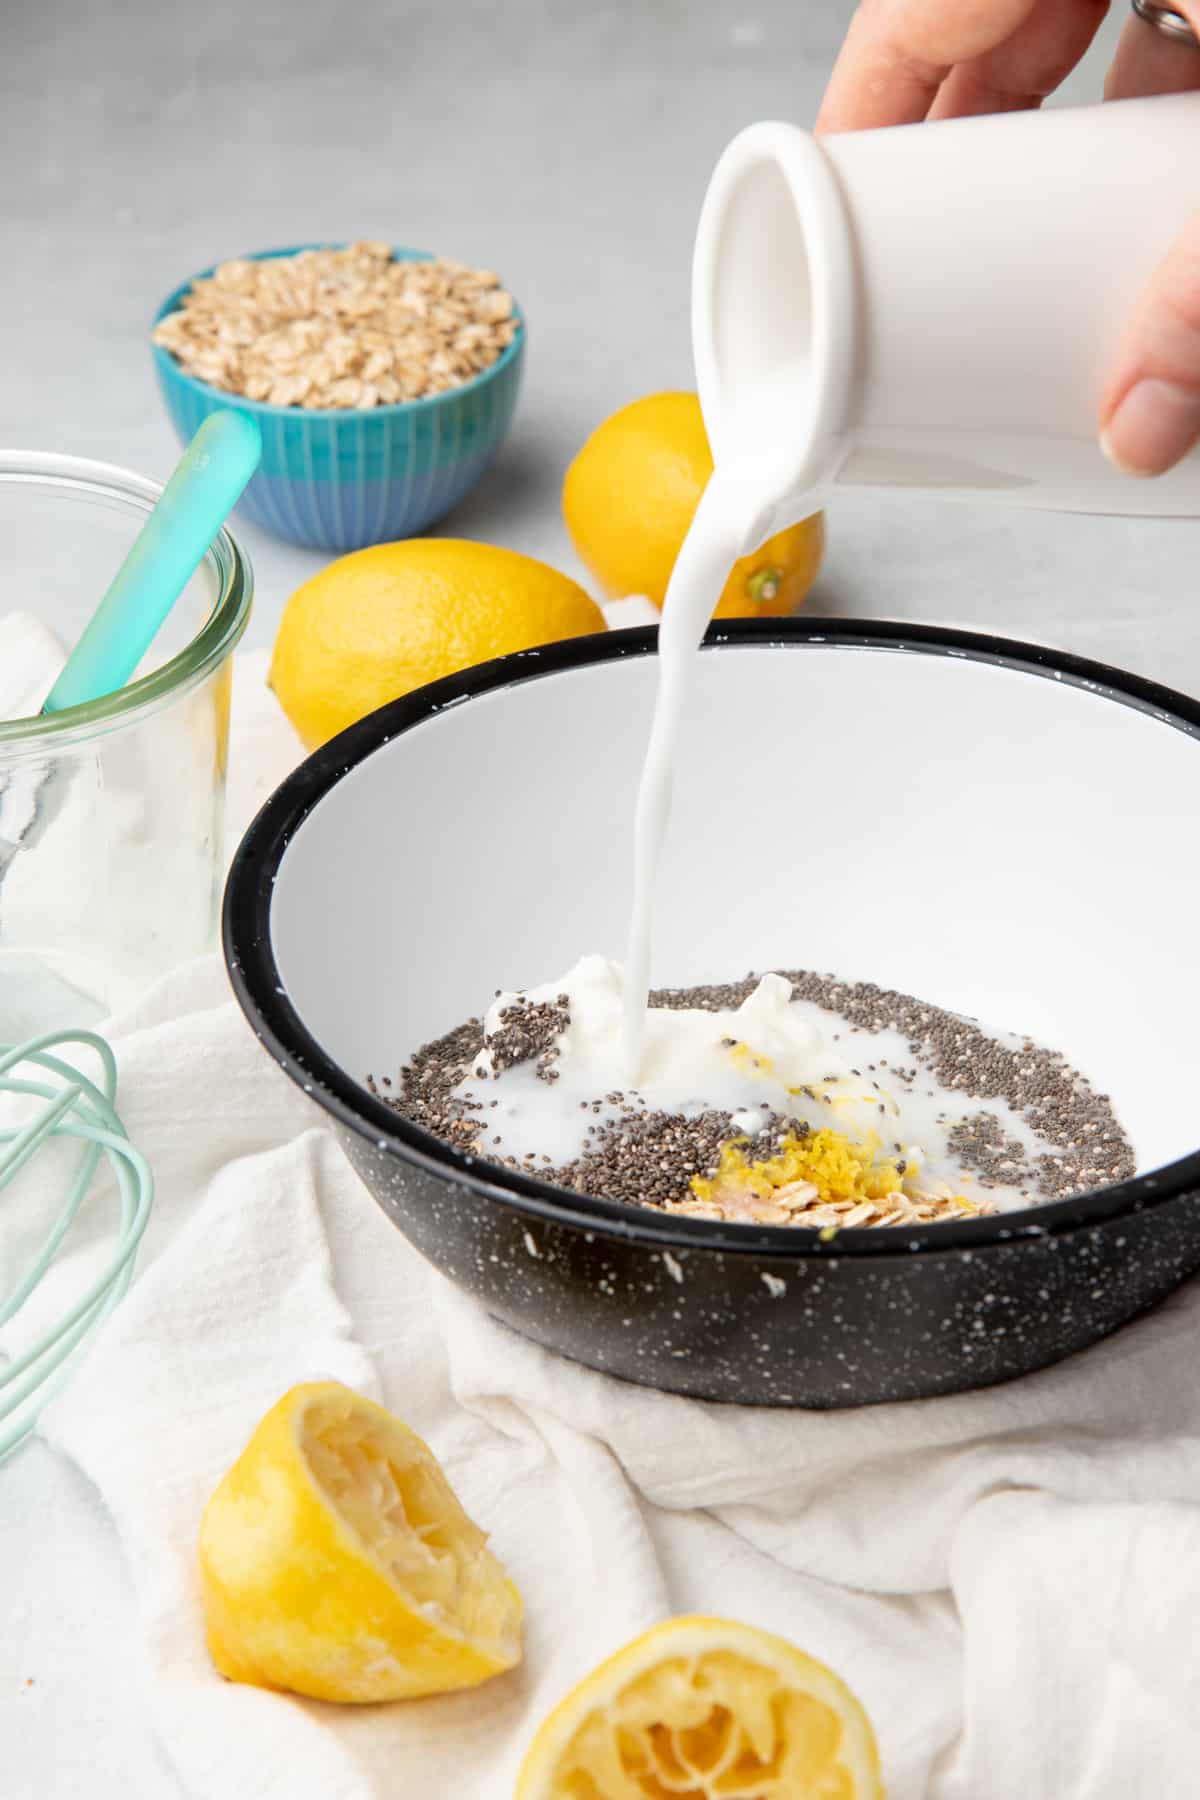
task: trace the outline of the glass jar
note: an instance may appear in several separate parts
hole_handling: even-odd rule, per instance
[[[45,717],[36,712],[60,661],[81,633],[161,491],[159,484],[111,465],[56,454],[0,451],[0,542],[3,546],[4,592],[0,599],[0,682],[10,705],[27,659],[31,686],[27,717],[0,718],[0,1042],[67,1025],[87,1025],[128,1004],[159,976],[213,943],[223,856],[222,825],[233,650],[248,622],[253,583],[247,559],[226,531],[217,537],[129,685],[101,699]]]

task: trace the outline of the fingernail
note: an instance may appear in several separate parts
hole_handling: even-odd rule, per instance
[[[1143,378],[1125,394],[1100,437],[1101,447],[1107,457],[1123,472],[1139,476],[1159,475],[1171,467],[1193,447],[1200,436],[1200,389],[1182,387],[1161,378]]]

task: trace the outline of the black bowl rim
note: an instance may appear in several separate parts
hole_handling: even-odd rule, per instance
[[[877,1259],[922,1253],[977,1251],[1023,1238],[1055,1236],[1115,1220],[1200,1189],[1200,1150],[1130,1180],[1032,1208],[980,1218],[887,1229],[852,1228],[828,1236],[808,1227],[731,1224],[662,1214],[572,1192],[457,1150],[401,1117],[337,1064],[306,1029],[286,992],[270,940],[270,912],[276,872],[290,841],[310,813],[345,774],[393,739],[465,700],[568,670],[655,653],[657,626],[589,635],[502,657],[416,690],[366,716],[309,756],[275,791],[252,822],[232,860],[223,905],[223,946],[234,993],[258,1038],[292,1080],[337,1122],[378,1149],[535,1221],[681,1253],[751,1254],[783,1263],[811,1257]],[[1149,680],[1057,649],[946,627],[885,621],[808,617],[719,621],[706,633],[705,650],[751,645],[786,649],[825,645],[937,655],[997,665],[1074,686],[1147,714],[1200,741],[1200,702]]]

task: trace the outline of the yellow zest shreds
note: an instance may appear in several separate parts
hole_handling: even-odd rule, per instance
[[[717,1171],[712,1177],[693,1176],[690,1186],[694,1201],[684,1201],[677,1210],[700,1216],[759,1223],[800,1223],[828,1229],[976,1216],[988,1208],[960,1194],[928,1194],[909,1184],[895,1160],[879,1157],[879,1139],[873,1133],[861,1144],[838,1132],[825,1128],[805,1136],[789,1132],[775,1155],[755,1160],[747,1151],[748,1138],[728,1139],[721,1147]]]
[[[775,1072],[771,1059],[753,1050],[749,1044],[737,1040],[730,1046],[729,1057],[734,1066],[745,1071],[754,1070],[760,1074],[770,1076]]]
[[[751,1160],[743,1147],[749,1141],[743,1138],[728,1141],[722,1146],[717,1173],[711,1180],[695,1176],[690,1185],[699,1198],[710,1199],[727,1182],[758,1198],[767,1198],[776,1191],[800,1181],[812,1185],[821,1203],[867,1199],[877,1200],[902,1190],[902,1177],[893,1160],[876,1161],[877,1137],[856,1145],[847,1135],[825,1128],[803,1137],[790,1133],[783,1140],[778,1154],[762,1160]]]

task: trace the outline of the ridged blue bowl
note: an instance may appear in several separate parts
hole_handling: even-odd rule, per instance
[[[179,438],[186,444],[207,415],[222,408],[254,417],[263,435],[263,462],[244,493],[238,511],[294,545],[340,553],[417,534],[455,508],[477,482],[502,444],[514,414],[524,359],[526,326],[518,308],[516,337],[494,364],[461,386],[427,399],[360,410],[308,410],[264,404],[222,391],[186,373],[169,351],[152,344],[158,381]],[[210,268],[182,283],[159,307],[154,323],[179,307],[194,281],[212,273]],[[331,245],[307,245],[262,252],[246,260],[264,260]],[[395,247],[397,260],[429,260],[431,253]]]

